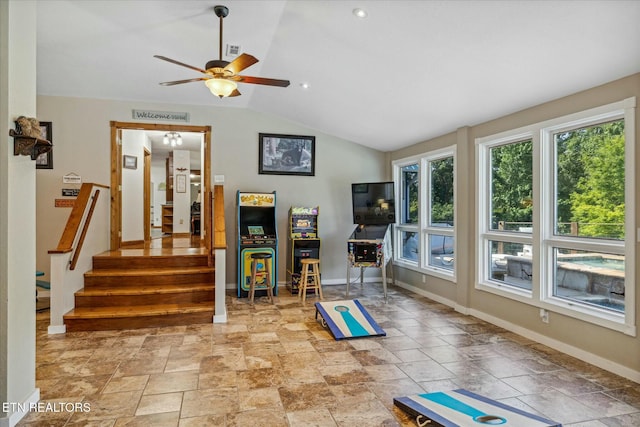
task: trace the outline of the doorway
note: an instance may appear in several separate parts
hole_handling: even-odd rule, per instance
[[[169,174],[167,169],[166,182],[155,182],[160,180],[151,178],[151,157],[153,156],[152,139],[171,132],[198,137],[200,148],[200,161],[198,189],[202,203],[198,217],[200,221],[199,230],[203,245],[209,249],[211,208],[210,203],[210,168],[211,150],[210,146],[211,126],[168,125],[120,122],[111,122],[111,187],[119,191],[112,191],[111,216],[111,249],[115,250],[150,239],[152,226],[155,217],[162,215],[150,201],[155,200],[154,193],[159,185],[173,186],[173,179],[177,171]],[[138,173],[133,166],[137,163],[130,158],[136,156],[126,150],[131,150],[128,140],[132,134],[137,136],[144,135],[140,144],[146,144],[145,148],[139,147],[141,168]],[[192,231],[189,211],[192,206],[188,206],[185,218],[180,217],[180,223],[185,224],[187,234]],[[188,203],[193,189],[182,186],[179,191],[186,193],[178,195]],[[131,203],[131,179],[139,192]],[[189,165],[180,165],[179,169],[185,172]],[[176,147],[176,153],[184,154],[180,147]],[[135,230],[135,239],[131,239],[131,229]],[[172,200],[166,203],[173,209]],[[181,184],[186,176],[181,174]],[[125,155],[129,161],[124,163]],[[141,150],[148,150],[143,155]],[[178,225],[177,230],[182,231]]]

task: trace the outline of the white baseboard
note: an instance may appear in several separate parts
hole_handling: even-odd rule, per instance
[[[17,425],[19,421],[27,415],[28,411],[18,411],[11,413],[8,417],[0,418],[0,427],[13,427]],[[36,388],[29,397],[29,398],[22,402],[14,402],[20,404],[24,409],[31,407],[32,404],[36,404],[40,399],[40,392],[39,388]]]
[[[213,323],[227,323],[227,314],[225,313],[226,314],[214,315],[213,319]]]
[[[55,334],[62,334],[66,333],[66,325],[62,324],[64,325],[49,325],[48,330],[48,334],[52,335]]]
[[[635,382],[640,383],[640,372],[634,370],[597,355],[549,337],[514,324],[487,313],[459,305],[455,302],[414,286],[396,280],[396,285],[420,295],[453,308],[458,312],[475,317],[542,344],[568,355],[572,356],[605,370],[621,376]]]

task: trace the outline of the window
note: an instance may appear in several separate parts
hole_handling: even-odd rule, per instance
[[[452,279],[454,275],[455,257],[455,184],[455,154],[454,147],[436,151],[417,157],[394,162],[394,172],[396,184],[401,199],[398,204],[400,222],[396,227],[396,247],[400,248],[395,255],[396,261],[406,267]]]
[[[514,290],[526,290],[529,294],[532,289],[532,278],[531,255],[533,223],[532,218],[533,207],[532,196],[533,181],[532,168],[532,140],[528,138],[523,140],[509,140],[497,142],[493,145],[487,143],[490,192],[489,204],[490,220],[488,225],[489,231],[486,236],[491,256],[489,262],[490,280],[498,282],[502,285],[514,287]]]
[[[400,253],[396,253],[396,257],[412,263],[418,264],[420,251],[419,236],[419,198],[420,164],[415,161],[399,167],[399,174],[400,216],[401,220],[398,230],[398,237],[400,244],[395,246],[401,249]]]
[[[401,172],[401,201],[402,205],[401,214],[401,218],[402,224],[418,224],[418,202],[419,180],[419,165],[415,163],[402,167]]]
[[[454,261],[454,237],[453,233],[454,219],[454,156],[448,156],[443,158],[427,159],[429,174],[428,222],[427,233],[429,257],[427,261],[428,266],[440,268],[453,271]]]
[[[625,258],[634,259],[634,236],[633,212],[635,201],[631,184],[634,180],[633,132],[628,129],[634,120],[635,97],[624,101],[497,135],[477,139],[478,183],[477,199],[478,253],[480,260],[477,275],[477,288],[635,335],[634,289],[635,277],[634,267],[625,262]]]

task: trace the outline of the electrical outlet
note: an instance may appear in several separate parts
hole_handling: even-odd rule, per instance
[[[549,323],[549,312],[545,309],[540,309],[540,317],[543,323]]]
[[[422,274],[422,283],[426,283],[426,275],[424,274]]]
[[[184,222],[185,221],[181,218],[179,221],[179,225],[180,223],[182,225]]]

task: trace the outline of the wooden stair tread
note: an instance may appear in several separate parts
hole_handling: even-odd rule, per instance
[[[97,288],[88,289],[84,288],[75,293],[76,296],[111,296],[160,294],[180,293],[185,292],[214,290],[215,286],[212,284],[196,284],[174,285],[168,284],[156,286],[149,285],[121,287]]]
[[[169,257],[202,256],[206,257],[208,256],[206,248],[164,248],[138,249],[126,248],[126,249],[114,251],[110,250],[94,255],[94,258],[110,259],[119,258],[141,258]]]
[[[75,308],[64,315],[64,319],[87,319],[110,318],[135,317],[144,317],[168,315],[178,315],[190,313],[214,312],[214,301],[206,301],[208,302],[183,304],[168,304],[139,306],[105,307]]]
[[[143,268],[127,270],[119,269],[110,269],[90,270],[85,273],[85,276],[138,276],[142,275],[147,276],[154,276],[170,274],[174,275],[183,274],[190,274],[211,273],[215,272],[214,267],[186,267],[184,268]]]

